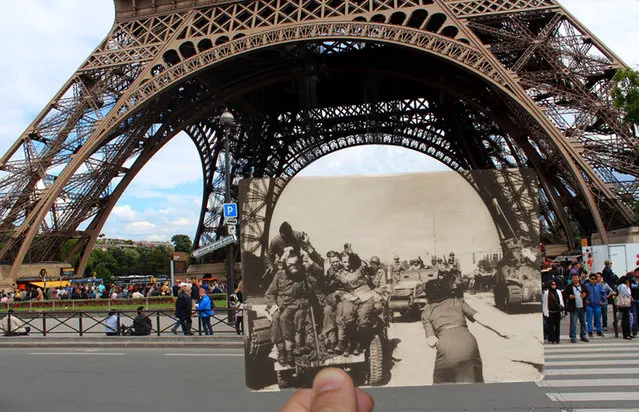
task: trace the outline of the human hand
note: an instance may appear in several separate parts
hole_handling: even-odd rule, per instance
[[[345,243],[344,246],[344,252],[348,254],[352,254],[352,245],[349,243]]]
[[[435,336],[430,336],[426,338],[426,342],[430,348],[435,347],[438,341],[438,338]]]
[[[293,247],[291,246],[287,246],[289,247],[285,247],[283,250],[282,256],[280,258],[281,261],[285,263],[288,258],[292,253],[293,251]]]
[[[321,370],[316,376],[313,383],[313,388],[301,390],[295,393],[280,412],[309,412],[314,411],[337,412],[372,412],[374,405],[372,397],[365,392],[355,387],[353,382],[349,375],[341,369],[333,368],[327,368]]]

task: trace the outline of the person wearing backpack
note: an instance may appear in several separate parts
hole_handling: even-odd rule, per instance
[[[203,329],[204,329],[204,334],[208,336],[213,334],[211,323],[211,317],[214,313],[212,309],[212,303],[204,288],[199,288],[199,302],[197,305],[197,311],[199,312]]]

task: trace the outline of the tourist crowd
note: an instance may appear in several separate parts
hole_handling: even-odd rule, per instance
[[[177,297],[180,284],[189,284],[196,282],[209,294],[222,294],[227,292],[227,283],[215,281],[208,282],[196,281],[195,279],[184,282],[177,282],[172,286],[167,282],[161,283],[118,285],[106,285],[102,282],[90,285],[70,284],[65,287],[56,288],[54,287],[46,288],[46,294],[41,287],[30,286],[23,290],[0,290],[0,303],[7,303],[22,302],[32,300],[36,301],[55,300],[84,299],[121,299],[170,296]]]
[[[575,261],[568,265],[562,267],[555,262],[548,260],[543,263],[541,272],[544,291],[542,299],[542,305],[544,317],[544,334],[549,343],[556,344],[560,343],[560,325],[563,317],[569,317],[570,324],[569,335],[571,343],[577,343],[577,338],[587,343],[595,334],[603,338],[610,322],[616,332],[618,325],[614,323],[617,318],[621,318],[622,339],[631,340],[637,336],[638,329],[639,289],[639,268],[622,276],[616,275],[612,268],[612,261],[606,260],[602,271],[589,273],[581,262]],[[612,320],[608,317],[610,308],[612,308]],[[579,334],[576,332],[579,324]]]

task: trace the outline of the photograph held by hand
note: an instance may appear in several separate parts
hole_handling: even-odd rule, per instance
[[[314,412],[318,411],[333,412],[369,412],[373,410],[374,406],[374,401],[370,395],[355,386],[350,376],[342,370],[337,368],[326,368],[318,372],[314,379],[312,389],[305,389],[297,391],[280,412]]]

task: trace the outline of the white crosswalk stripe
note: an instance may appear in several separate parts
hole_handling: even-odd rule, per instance
[[[610,337],[593,339],[588,343],[579,341],[575,344],[570,343],[569,339],[562,340],[561,345],[545,345],[545,359],[544,380],[538,383],[552,401],[557,402],[562,410],[573,412],[598,412],[639,411],[639,343],[635,341],[626,341]]]

